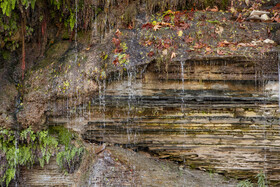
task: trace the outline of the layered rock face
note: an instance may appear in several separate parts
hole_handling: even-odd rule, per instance
[[[254,176],[262,170],[265,171],[271,183],[275,184],[279,183],[279,159],[280,143],[279,131],[278,78],[277,65],[278,61],[277,54],[271,53],[253,61],[244,58],[234,59],[219,59],[195,61],[173,62],[167,65],[154,63],[146,67],[145,73],[140,75],[133,71],[129,71],[126,79],[113,81],[106,87],[101,83],[99,95],[93,98],[90,105],[81,106],[79,113],[86,117],[83,136],[86,140],[101,142],[107,142],[115,144],[121,144],[134,148],[146,149],[162,158],[169,158],[173,160],[180,161],[194,168],[212,170],[232,176],[236,176],[240,178],[246,178]],[[59,118],[53,121],[59,122]]]
[[[163,15],[154,20],[153,16],[149,17],[144,7],[159,8],[156,1],[148,1],[155,3],[145,5],[133,4],[121,14],[120,7],[115,7],[109,12],[101,13],[94,29],[101,33],[89,32],[90,39],[82,44],[87,39],[86,34],[72,44],[67,41],[63,41],[53,44],[46,53],[46,57],[36,63],[33,68],[28,70],[24,81],[20,107],[16,105],[17,90],[14,83],[9,82],[7,77],[3,77],[1,71],[0,90],[0,127],[10,127],[18,123],[23,128],[31,127],[35,130],[46,128],[50,125],[64,125],[81,133],[85,140],[96,142],[106,142],[149,151],[161,158],[170,158],[195,168],[211,170],[241,178],[252,177],[264,169],[272,184],[279,185],[279,152],[278,67],[278,53],[268,52],[280,50],[274,44],[265,43],[266,39],[272,39],[278,42],[279,37],[276,31],[279,27],[279,23],[271,23],[239,22],[231,13],[219,12],[174,12],[166,17],[167,22],[162,22]],[[47,169],[55,171],[44,176],[56,176],[58,167],[53,166]],[[34,183],[31,174],[26,169],[22,176],[30,175],[27,184]],[[70,185],[75,183],[66,176],[61,185]],[[168,21],[168,17],[177,16],[177,24]],[[117,75],[125,69],[129,69],[126,76]],[[127,16],[127,24],[120,23]],[[33,172],[40,172],[36,167]],[[95,39],[100,43],[91,42]],[[12,121],[13,114],[16,121]],[[113,79],[109,80],[111,74]],[[135,7],[140,7],[138,11]]]

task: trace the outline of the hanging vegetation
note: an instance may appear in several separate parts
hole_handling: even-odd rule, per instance
[[[77,169],[80,163],[84,150],[84,148],[80,142],[76,146],[72,143],[76,138],[75,134],[66,129],[62,127],[55,127],[48,130],[44,130],[35,132],[30,128],[24,130],[20,132],[4,129],[0,129],[0,185],[5,183],[7,187],[11,180],[15,178],[17,172],[18,166],[24,166],[31,167],[34,163],[39,163],[41,167],[48,163],[52,156],[57,155],[56,159],[58,164],[64,172],[69,173],[73,173],[75,169]]]

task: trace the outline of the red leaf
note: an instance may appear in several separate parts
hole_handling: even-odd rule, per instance
[[[128,27],[129,30],[133,29],[133,27],[130,23]]]
[[[120,40],[116,38],[113,38],[112,41],[115,45],[117,47],[121,46],[120,45]]]
[[[165,15],[163,19],[164,19],[164,22],[170,22],[171,21],[171,17],[169,15]]]
[[[151,50],[148,54],[149,58],[150,57],[154,56],[155,53],[152,51]]]
[[[116,53],[121,53],[123,50],[124,49],[118,48],[117,48],[113,51]]]
[[[272,8],[274,10],[280,10],[280,3],[277,3],[279,4],[275,4],[277,5]]]
[[[194,16],[194,11],[187,13],[188,20],[192,20]]]
[[[146,28],[147,29],[151,29],[155,26],[151,23],[147,23],[143,25],[142,24],[142,29]]]
[[[116,58],[113,62],[114,65],[116,65],[120,62],[119,61],[117,56]]]

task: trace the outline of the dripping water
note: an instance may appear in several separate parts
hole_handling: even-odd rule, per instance
[[[131,138],[131,118],[130,120],[131,116],[131,103],[133,94],[132,91],[132,71],[129,70],[127,71],[128,75],[127,87],[128,89],[128,105],[127,120],[127,134],[128,142],[130,142]]]
[[[184,67],[185,63],[186,62],[182,61],[180,63],[181,67],[180,65],[181,69],[181,80],[182,88],[181,86],[182,91],[181,100],[181,110],[183,117],[182,119],[184,119],[185,115],[185,111],[184,110],[185,106],[184,102],[185,103],[184,99],[185,93],[185,87],[184,83],[185,85],[184,78]],[[181,129],[183,130],[184,136],[185,138],[186,132],[186,131],[183,125],[183,121],[181,124]]]
[[[15,140],[14,144],[15,148],[15,153],[14,151],[15,156],[14,163],[16,172],[14,177],[15,185],[17,187],[18,185],[18,181],[17,176],[19,175],[18,160],[18,156],[19,150],[18,146],[19,140],[19,135],[20,125],[17,120],[17,115],[20,110],[22,101],[21,94],[20,92],[19,92],[16,99],[15,110],[13,114],[13,118],[15,125],[15,130],[14,132]]]
[[[184,85],[184,61],[179,62],[181,63],[181,74],[182,88],[181,87],[182,91],[181,102],[182,100],[181,105],[181,111],[184,116],[185,116],[184,107],[184,94],[185,90]]]
[[[279,113],[280,111],[280,53],[278,53],[278,99]]]
[[[75,37],[74,35],[75,39],[75,65],[77,61],[77,55],[78,57],[77,51],[78,53],[77,44],[77,33],[78,31],[77,26],[78,22],[77,24],[78,20],[78,5],[77,1],[79,0],[75,0]]]

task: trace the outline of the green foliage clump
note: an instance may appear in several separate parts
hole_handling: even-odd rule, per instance
[[[16,169],[18,165],[23,166],[30,166],[34,164],[38,160],[43,168],[45,163],[48,163],[50,158],[55,152],[57,150],[58,142],[54,137],[50,136],[48,131],[42,131],[35,133],[29,128],[24,130],[20,133],[13,131],[5,129],[0,130],[0,150],[5,156],[6,164],[5,168],[2,164],[1,168],[4,168],[5,171],[1,177],[0,183],[6,182],[7,186],[14,177],[15,177]]]
[[[73,173],[79,166],[84,149],[80,142],[78,142],[79,144],[80,145],[76,146],[72,143],[72,140],[76,138],[75,134],[71,133],[69,130],[59,126],[57,126],[52,128],[53,132],[55,132],[55,134],[58,134],[58,139],[60,144],[64,145],[64,146],[57,155],[56,159],[57,163],[60,167],[66,173]]]
[[[258,187],[266,187],[267,186],[266,183],[266,177],[263,171],[262,171],[255,177],[258,179],[258,180],[257,184],[258,182]]]
[[[263,171],[261,171],[255,178],[259,179],[258,180],[257,183],[258,187],[267,187],[266,182],[266,177]],[[247,180],[240,181],[237,185],[237,187],[252,187],[254,186],[252,182],[250,180],[246,179]]]
[[[46,130],[35,132],[30,128],[24,130],[20,132],[15,131],[6,129],[0,129],[0,185],[5,183],[7,187],[11,180],[15,177],[18,166],[27,166],[31,167],[35,163],[39,163],[42,168],[45,164],[49,162],[51,156],[57,155],[57,160],[59,161],[59,165],[65,161],[70,164],[75,163],[78,167],[82,155],[84,150],[83,146],[81,144],[77,147],[70,142],[75,138],[73,133],[60,126],[58,131]],[[70,171],[72,172],[77,168],[74,168]]]
[[[237,185],[237,187],[253,187],[253,183],[249,182],[251,181],[247,179],[247,180],[240,181]]]
[[[83,147],[79,147],[71,146],[69,147],[65,147],[65,150],[58,153],[56,159],[57,163],[60,167],[61,168],[66,172],[64,173],[73,173],[79,166],[84,149]]]

